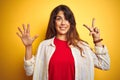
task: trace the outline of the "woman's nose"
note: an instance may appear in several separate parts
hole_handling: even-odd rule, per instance
[[[66,20],[63,19],[61,23],[64,24],[66,23]]]

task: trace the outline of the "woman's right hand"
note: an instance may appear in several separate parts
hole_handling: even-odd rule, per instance
[[[16,34],[20,37],[22,41],[26,48],[27,47],[32,46],[33,41],[39,36],[37,35],[36,35],[33,37],[30,36],[30,23],[29,25],[28,23],[26,28],[25,24],[21,25],[23,26],[23,30],[20,30],[22,29],[18,27],[18,29],[21,34],[20,34],[17,32]]]

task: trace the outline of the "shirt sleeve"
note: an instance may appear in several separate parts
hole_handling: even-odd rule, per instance
[[[93,58],[94,64],[95,67],[103,70],[109,70],[110,66],[110,58],[108,52],[108,50],[106,46],[95,46],[95,53],[92,54]]]
[[[27,77],[28,76],[31,76],[33,74],[35,61],[35,56],[32,56],[32,58],[28,60],[25,60],[25,57],[24,60],[24,68],[26,72]]]

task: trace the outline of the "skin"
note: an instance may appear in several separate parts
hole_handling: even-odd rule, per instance
[[[38,36],[39,35],[36,35],[33,37],[30,36],[30,24],[27,24],[27,29],[24,23],[22,26],[23,26],[23,30],[20,30],[22,29],[18,27],[18,29],[21,34],[17,33],[19,32],[16,33],[22,41],[25,47],[26,52],[25,50],[26,55],[25,53],[25,59],[27,60],[31,58],[32,58],[32,44],[34,41]]]
[[[20,35],[18,32],[16,33],[18,36],[22,41],[25,47],[25,51],[26,49],[25,54],[25,60],[28,60],[32,58],[32,44],[38,37],[38,35],[36,35],[32,37],[31,38],[30,31],[30,24],[27,24],[27,27],[24,23],[22,26],[23,27],[23,31],[19,26],[18,29],[20,33]],[[68,20],[66,20],[64,15],[62,11],[59,11],[59,13],[57,15],[55,22],[56,27],[55,28],[57,32],[57,33],[56,37],[61,40],[66,40],[66,35],[70,28],[70,24]],[[92,25],[93,26],[89,27],[85,24],[82,25],[90,31],[90,36],[91,34],[94,41],[101,39],[100,38],[100,32],[98,28],[96,27],[94,27],[95,18],[94,20],[94,17],[92,21]],[[94,45],[96,46],[102,46],[102,44],[103,43],[99,42]]]
[[[88,29],[90,33],[89,32],[90,37],[92,34],[93,41],[97,41],[97,40],[101,39],[100,36],[100,30],[96,27],[94,26],[95,20],[95,18],[93,18],[92,21],[92,25],[93,26],[89,27],[85,24],[83,24],[84,27]],[[102,46],[103,44],[101,42],[101,41],[97,43],[95,43],[95,46]]]
[[[55,26],[57,33],[56,37],[61,40],[66,40],[66,35],[70,28],[70,24],[69,21],[65,19],[64,12],[62,11],[60,11],[57,15],[55,22],[55,24],[56,28]]]

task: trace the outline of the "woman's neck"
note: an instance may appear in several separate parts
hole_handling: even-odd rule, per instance
[[[64,41],[67,41],[66,35],[57,35],[56,38]]]

